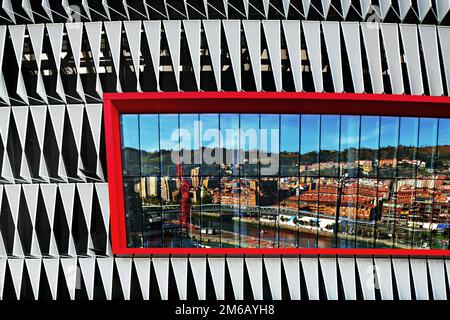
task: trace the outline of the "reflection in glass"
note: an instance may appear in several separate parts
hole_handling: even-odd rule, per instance
[[[220,172],[222,176],[239,175],[239,164],[242,158],[240,151],[239,141],[240,137],[239,130],[239,114],[220,114],[220,130],[222,134],[223,139],[220,140],[221,157],[221,172]]]
[[[192,170],[199,172],[201,163],[200,159],[200,135],[199,114],[180,114],[180,160],[184,165],[185,175],[193,175]]]
[[[417,177],[430,177],[434,173],[435,167],[437,138],[438,136],[437,132],[438,128],[438,119],[426,118],[420,118],[419,123],[419,131],[418,144],[417,157],[418,161],[417,166]]]
[[[161,176],[176,176],[176,163],[180,162],[179,153],[179,116],[174,114],[160,114],[160,142],[161,164]]]
[[[299,169],[299,158],[300,136],[300,115],[280,115],[280,176],[294,176],[298,175]]]
[[[219,114],[200,114],[201,132],[202,165],[201,170],[201,174],[204,176],[219,176],[219,170],[222,157],[220,155],[219,148],[221,139],[219,129]]]
[[[290,248],[298,246],[299,227],[298,222],[298,210],[300,186],[298,177],[280,177],[278,194],[279,208],[279,224],[281,227],[281,224],[286,226],[286,230],[283,230],[280,226],[279,235],[279,247],[286,247]]]
[[[340,116],[336,115],[322,115],[321,118],[320,153],[320,176],[326,176],[335,177],[339,176],[339,156]]]
[[[259,196],[260,222],[260,246],[263,248],[271,248],[278,247],[279,229],[279,210],[278,187],[278,178],[260,178]]]
[[[139,138],[139,116],[135,114],[126,114],[120,116],[121,122],[121,139],[122,159],[123,175],[132,176],[136,176],[140,175],[140,171]]]
[[[160,172],[160,155],[158,119],[158,115],[150,114],[139,115],[139,134],[140,150],[141,172],[141,176],[159,176]]]
[[[380,117],[376,116],[362,116],[361,119],[360,139],[359,158],[360,176],[375,177],[378,175],[378,166],[380,131]]]
[[[259,131],[260,125],[260,116],[253,114],[240,114],[240,127],[241,131],[240,138],[240,147],[243,152],[243,156],[240,175],[244,176],[254,176],[259,175],[259,159],[260,137]]]
[[[300,156],[300,174],[303,176],[318,176],[319,166],[320,121],[320,115],[301,115],[301,136],[300,141],[301,145],[300,148],[301,155]]]
[[[125,210],[127,235],[128,241],[128,247],[143,247],[143,218],[141,204],[141,193],[142,195],[141,187],[140,178],[124,177],[124,181],[123,185]]]
[[[260,174],[264,176],[271,176],[278,175],[279,171],[279,163],[280,141],[280,128],[279,130],[280,119],[279,115],[264,114],[260,116],[260,122],[259,139],[260,143],[259,150]]]
[[[239,177],[222,177],[220,183],[220,197],[222,226],[221,241],[222,247],[240,247],[241,234],[240,223],[240,182]]]
[[[380,178],[393,178],[396,173],[397,164],[398,160],[397,157],[397,153],[399,138],[399,117],[381,117],[380,121],[381,123],[380,125],[379,152],[378,169]]]
[[[203,248],[222,247],[269,248],[283,247],[356,248],[436,248],[445,249],[449,247],[450,185],[450,145],[449,141],[450,120],[446,119],[335,115],[221,114],[130,114],[120,116],[124,197],[127,241],[128,247],[182,247]]]
[[[350,177],[358,177],[359,159],[359,146],[360,142],[359,138],[360,124],[360,116],[342,116],[341,119],[340,150],[339,160],[340,166],[340,175]]]

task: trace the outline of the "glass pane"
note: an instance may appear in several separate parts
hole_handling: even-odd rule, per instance
[[[279,210],[278,187],[278,178],[261,178],[259,191],[260,197],[259,196],[260,212],[260,246],[263,248],[271,248],[278,247],[279,231]]]
[[[376,116],[361,116],[361,129],[359,157],[360,176],[374,177],[378,177],[378,171],[377,169],[379,153],[380,125],[380,117]]]
[[[180,159],[183,165],[185,171],[185,175],[196,176],[200,175],[200,166],[201,162],[200,153],[200,129],[199,114],[180,114]],[[193,186],[198,188],[198,185]]]
[[[340,116],[334,115],[322,115],[321,120],[320,150],[320,174],[322,177],[327,176],[334,177],[339,176],[339,146],[340,138],[339,140],[340,130]]]
[[[381,214],[380,219],[377,223],[376,230],[376,247],[393,247],[394,228],[396,204],[396,191],[397,185],[394,179],[379,179],[378,184],[378,195],[377,195],[381,202]]]
[[[222,214],[226,212],[221,212],[220,178],[203,177],[201,185],[201,220],[199,225],[201,225],[201,242],[203,247],[221,247]]]
[[[174,114],[161,114],[160,117],[160,131],[161,175],[164,176],[176,176],[176,164],[180,161],[179,154],[179,116]]]
[[[241,233],[240,243],[241,247],[260,247],[260,233],[261,229],[260,222],[260,210],[259,206],[260,200],[259,181],[258,177],[244,177],[240,179],[240,235]]]
[[[134,114],[125,114],[120,116],[121,122],[121,133],[122,155],[122,159],[123,175],[128,176],[138,176],[140,173],[140,166],[139,143],[139,116]]]
[[[158,115],[143,114],[139,116],[139,132],[140,148],[141,170],[141,175],[145,176],[156,175],[160,175],[160,168],[159,125],[159,119]]]
[[[254,176],[259,175],[259,164],[258,151],[260,147],[259,135],[260,121],[260,116],[253,114],[240,114],[240,127],[241,131],[240,138],[240,147],[243,151],[243,160],[240,172],[241,176]]]
[[[442,175],[446,177],[450,177],[450,119],[439,119],[438,129],[438,144],[437,148],[436,171],[436,175]]]
[[[240,151],[239,142],[239,114],[220,114],[220,128],[221,134],[223,138],[220,142],[220,146],[222,158],[221,165],[221,170],[220,174],[223,176],[228,176],[232,175],[237,176],[239,175],[239,164],[242,158]]]
[[[203,176],[219,176],[219,171],[221,159],[219,148],[220,142],[221,140],[219,128],[219,114],[200,114],[201,129],[201,133],[202,161],[202,166],[201,170]]]
[[[397,175],[400,177],[411,178],[415,178],[417,166],[416,154],[418,142],[418,138],[419,118],[408,118],[402,117],[400,121],[399,143],[397,159],[398,159],[398,171]]]
[[[241,232],[240,225],[240,184],[239,177],[222,177],[220,183],[221,222],[221,241],[222,247],[239,247],[240,245]]]
[[[418,161],[417,166],[417,177],[431,177],[434,172],[435,168],[436,149],[438,132],[438,119],[430,118],[420,118],[418,149],[417,156]]]
[[[340,149],[340,155],[339,159],[340,167],[340,175],[350,177],[358,177],[359,159],[360,131],[360,116],[342,116],[341,119]]]
[[[296,247],[298,244],[299,229],[298,224],[298,216],[299,186],[299,181],[298,177],[281,177],[279,184],[279,191],[278,193],[280,210],[279,215],[279,247]]]
[[[301,115],[301,133],[300,144],[301,142],[300,151],[301,152],[300,159],[300,174],[303,176],[318,176],[319,167],[319,163],[320,123],[320,115]]]
[[[126,226],[127,230],[128,247],[143,247],[144,243],[143,234],[143,219],[141,203],[141,195],[142,191],[140,178],[136,177],[124,177],[124,195],[125,213],[127,224]]]
[[[318,188],[319,182],[319,178],[313,177],[302,177],[300,186],[299,207],[299,220],[298,222],[300,231],[299,238],[299,244],[303,247],[318,247],[316,246],[330,247],[331,243],[330,239],[331,235],[329,231],[327,231],[329,236],[322,241],[318,242],[318,226],[319,192]]]
[[[161,200],[161,187],[160,178],[155,176],[140,177],[140,186],[142,202],[143,223],[144,233],[144,247],[162,247],[162,223]]]
[[[279,171],[279,162],[280,140],[280,131],[279,127],[280,121],[280,116],[278,115],[262,114],[260,120],[260,131],[259,135],[260,143],[259,151],[260,167],[260,174],[263,176],[269,176],[278,175]]]
[[[378,166],[379,174],[380,178],[392,178],[396,175],[397,161],[397,153],[399,137],[399,117],[381,117],[380,132],[380,145]]]
[[[299,159],[300,137],[300,115],[281,115],[280,120],[280,176],[297,176],[299,172]]]

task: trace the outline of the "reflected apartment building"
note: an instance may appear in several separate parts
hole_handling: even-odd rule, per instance
[[[447,299],[449,293],[450,189],[450,5],[445,1],[324,1],[227,0],[51,1],[3,1],[0,11],[0,265],[0,299],[74,300],[93,299],[308,300]]]

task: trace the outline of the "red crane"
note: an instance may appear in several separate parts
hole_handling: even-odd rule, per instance
[[[186,227],[188,229],[196,229],[191,223],[191,198],[190,189],[191,185],[184,177],[184,169],[182,164],[178,162],[176,169],[176,174],[179,180],[180,200],[180,206],[179,223],[182,227]]]

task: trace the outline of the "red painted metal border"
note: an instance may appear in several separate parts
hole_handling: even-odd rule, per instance
[[[119,115],[127,113],[273,113],[371,115],[400,116],[441,117],[450,118],[450,97],[377,94],[278,92],[160,92],[134,93],[104,93],[104,119],[109,195],[112,250],[114,254],[123,255],[188,255],[192,254],[225,255],[327,255],[428,256],[450,256],[450,250],[428,249],[346,249],[324,248],[162,248],[127,248],[123,190],[122,164],[120,142]]]

